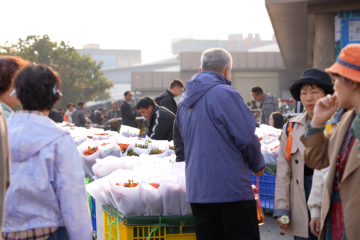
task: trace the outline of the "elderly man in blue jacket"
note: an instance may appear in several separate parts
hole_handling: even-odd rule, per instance
[[[249,170],[253,171],[258,176],[264,173],[265,163],[261,153],[259,140],[255,133],[256,122],[251,112],[244,102],[240,94],[232,87],[229,80],[232,64],[232,58],[226,50],[216,48],[207,50],[202,54],[200,72],[194,76],[186,85],[187,90],[184,94],[177,113],[175,126],[177,139],[173,139],[177,143],[182,142],[181,146],[186,164],[187,201],[191,203],[195,224],[197,240],[212,240],[233,239],[256,240],[260,239],[257,216],[256,203],[250,181]]]

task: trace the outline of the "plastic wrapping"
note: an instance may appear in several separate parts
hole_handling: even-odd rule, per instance
[[[117,157],[111,156],[109,156],[103,159],[97,159],[95,164],[92,167],[92,169],[94,173],[97,177],[104,177],[119,169],[125,168],[124,167],[124,159]]]
[[[134,146],[133,141],[128,138],[127,138],[116,136],[114,139],[114,156],[120,157],[124,157],[128,155],[127,154],[129,150],[130,149],[134,148]],[[125,152],[122,152],[122,150],[118,144],[129,144]]]
[[[93,179],[98,179],[92,170],[92,166],[96,163],[96,159],[99,158],[100,158],[100,154],[99,150],[94,153],[94,154],[87,156],[84,155],[84,150],[85,152],[88,148],[89,147],[91,148],[98,147],[98,142],[96,141],[87,141],[89,140],[86,141],[80,145],[79,144],[78,150],[81,156],[82,161],[85,169],[84,169],[87,174],[91,176],[92,176]]]
[[[71,134],[73,138],[76,145],[77,146],[81,145],[81,144],[87,140],[87,139],[82,133],[78,132],[74,132]]]
[[[107,140],[103,140],[97,142],[99,143],[98,149],[99,147],[100,157],[101,159],[105,158],[109,156],[113,156],[114,146],[114,142],[112,140],[108,139]],[[102,145],[102,144],[107,144],[103,146]]]
[[[161,183],[159,189],[162,195],[163,203],[163,216],[171,216],[175,215],[177,216],[181,215],[181,209],[180,190],[180,186],[177,175],[166,175],[162,177]]]
[[[142,216],[160,216],[162,213],[163,209],[163,205],[162,196],[160,190],[149,184],[149,183],[156,184],[160,185],[160,178],[159,180],[153,179],[149,179],[149,180],[143,183],[141,183],[140,192],[141,203],[143,211]]]
[[[100,180],[96,181],[94,181],[86,185],[86,190],[94,199],[98,201],[103,205],[107,205],[108,203],[101,193],[102,191],[102,185]]]
[[[122,125],[121,126],[119,135],[122,137],[128,138],[133,137],[138,137],[140,132],[140,129],[131,127],[130,126]]]
[[[134,182],[139,183],[141,179],[132,171],[124,170],[117,170],[108,176],[108,181],[110,185],[110,190],[115,203],[118,210],[126,216],[141,216],[146,210],[141,208],[140,195],[140,186],[133,187],[129,188],[130,187],[124,187],[124,184],[128,182],[129,179],[133,180]]]
[[[181,174],[179,174],[180,189],[180,193],[181,209],[181,215],[192,215],[192,211],[190,203],[189,204],[186,200],[186,183],[185,172],[181,172]]]
[[[277,161],[280,148],[280,142],[281,141],[277,140],[273,142],[268,145],[268,149],[267,150],[270,156],[274,159],[276,159],[276,163]]]

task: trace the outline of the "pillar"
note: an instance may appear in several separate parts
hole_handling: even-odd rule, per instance
[[[314,50],[314,56],[313,67],[319,69],[324,70],[332,65],[335,61],[335,19],[334,21],[335,14],[331,13],[327,13],[325,14],[317,14],[315,17],[315,27]]]

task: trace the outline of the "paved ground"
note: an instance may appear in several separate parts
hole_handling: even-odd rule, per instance
[[[273,211],[266,211],[265,214],[265,224],[261,226],[260,225],[260,230],[261,240],[293,240],[293,237],[287,234],[283,235],[280,235],[280,231],[278,227],[278,225],[276,221],[272,216]]]

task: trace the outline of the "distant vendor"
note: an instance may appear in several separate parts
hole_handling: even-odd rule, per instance
[[[148,135],[151,139],[158,140],[166,140],[170,141],[173,140],[173,127],[175,116],[172,112],[165,108],[160,106],[156,105],[154,100],[149,97],[143,97],[138,101],[137,106],[137,110],[141,113],[144,118],[148,119]]]

